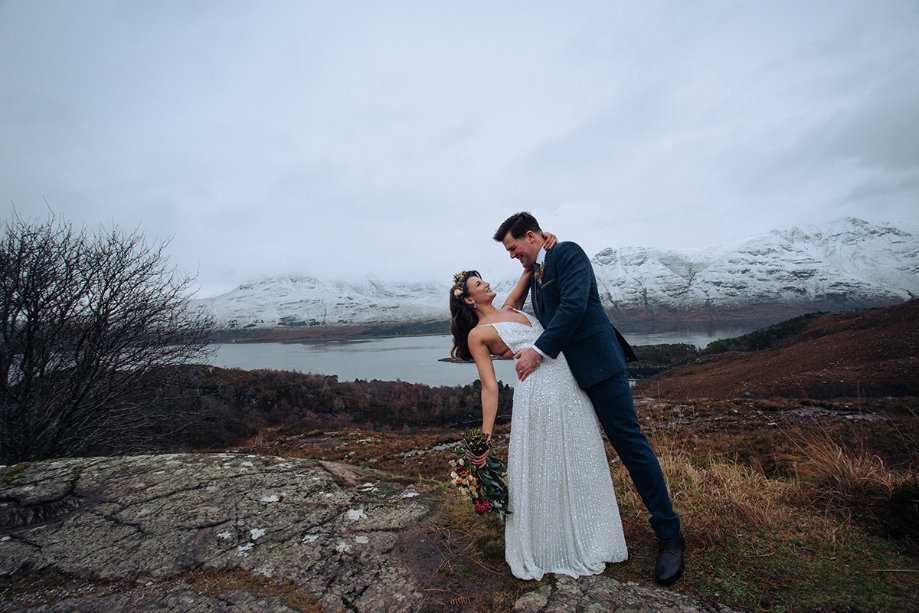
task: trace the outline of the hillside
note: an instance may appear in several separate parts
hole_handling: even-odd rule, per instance
[[[714,355],[705,355],[647,381],[641,385],[648,395],[675,400],[694,398],[722,399],[783,397],[821,399],[847,397],[919,396],[919,299],[894,306],[821,315],[809,323],[804,330],[765,349],[757,351],[730,351]]]
[[[143,436],[145,455],[62,459],[0,468],[0,611],[154,610],[301,611],[337,610],[484,613],[571,610],[720,611],[831,613],[915,612],[919,603],[919,501],[916,397],[919,300],[889,307],[808,317],[725,342],[725,353],[677,348],[694,361],[638,384],[636,403],[642,426],[660,458],[689,543],[687,574],[667,591],[650,585],[650,573],[658,545],[623,463],[614,459],[610,465],[629,545],[629,561],[578,581],[553,576],[539,583],[515,580],[504,562],[504,527],[491,515],[477,515],[446,479],[461,426],[479,421],[478,387],[436,388],[399,382],[353,381],[303,373],[190,366],[166,372],[149,401],[169,402],[177,420]],[[511,389],[504,389],[494,453],[506,459]],[[125,439],[111,444],[104,454],[125,453]],[[35,524],[14,523],[26,515],[40,518]]]

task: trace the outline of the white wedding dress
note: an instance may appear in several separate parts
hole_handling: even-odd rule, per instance
[[[628,554],[599,422],[588,397],[576,384],[564,357],[561,353],[556,360],[545,359],[533,373],[515,385],[508,460],[509,510],[505,531],[507,561],[514,575],[522,579],[539,579],[546,573],[559,573],[574,577],[603,572],[606,562],[624,562]],[[532,326],[511,322],[492,323],[504,343],[514,352],[532,346],[543,330],[537,319],[526,314]]]

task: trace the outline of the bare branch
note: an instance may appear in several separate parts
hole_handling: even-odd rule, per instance
[[[193,280],[168,265],[164,243],[148,247],[141,232],[126,233],[116,228],[92,236],[52,217],[46,222],[28,222],[15,215],[5,226],[0,249],[0,461],[5,464],[67,454],[77,454],[96,445],[107,436],[128,436],[130,429],[159,417],[126,400],[155,368],[185,364],[205,352],[211,320],[206,313],[192,308],[187,294]]]

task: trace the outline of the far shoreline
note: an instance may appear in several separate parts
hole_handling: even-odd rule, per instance
[[[642,309],[606,309],[609,319],[623,335],[691,332],[698,333],[732,330],[750,331],[766,327],[804,314],[880,308],[890,306],[890,302],[865,304],[837,303],[830,301],[806,302],[675,309],[660,305]],[[251,343],[313,344],[331,342],[450,335],[450,320],[428,320],[407,322],[373,322],[358,324],[323,325],[317,322],[298,322],[292,326],[256,326],[211,329],[211,342],[218,344]]]
[[[391,338],[450,335],[449,322],[387,323],[341,326],[306,326],[294,328],[283,327],[238,329],[240,328],[212,330],[210,342],[216,344],[244,344],[276,343],[287,344],[315,344],[331,342],[371,340]]]

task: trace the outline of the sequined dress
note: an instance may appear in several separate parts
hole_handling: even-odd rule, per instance
[[[561,353],[556,360],[544,359],[537,369],[514,389],[512,421],[508,460],[509,510],[505,531],[506,559],[514,575],[522,579],[540,579],[544,573],[559,573],[575,577],[603,572],[606,562],[621,562],[627,558],[627,549],[599,422],[588,397],[576,384],[564,357]],[[526,313],[532,327],[517,322],[501,322],[493,324],[504,343],[514,352],[533,346],[543,329],[535,318]]]

